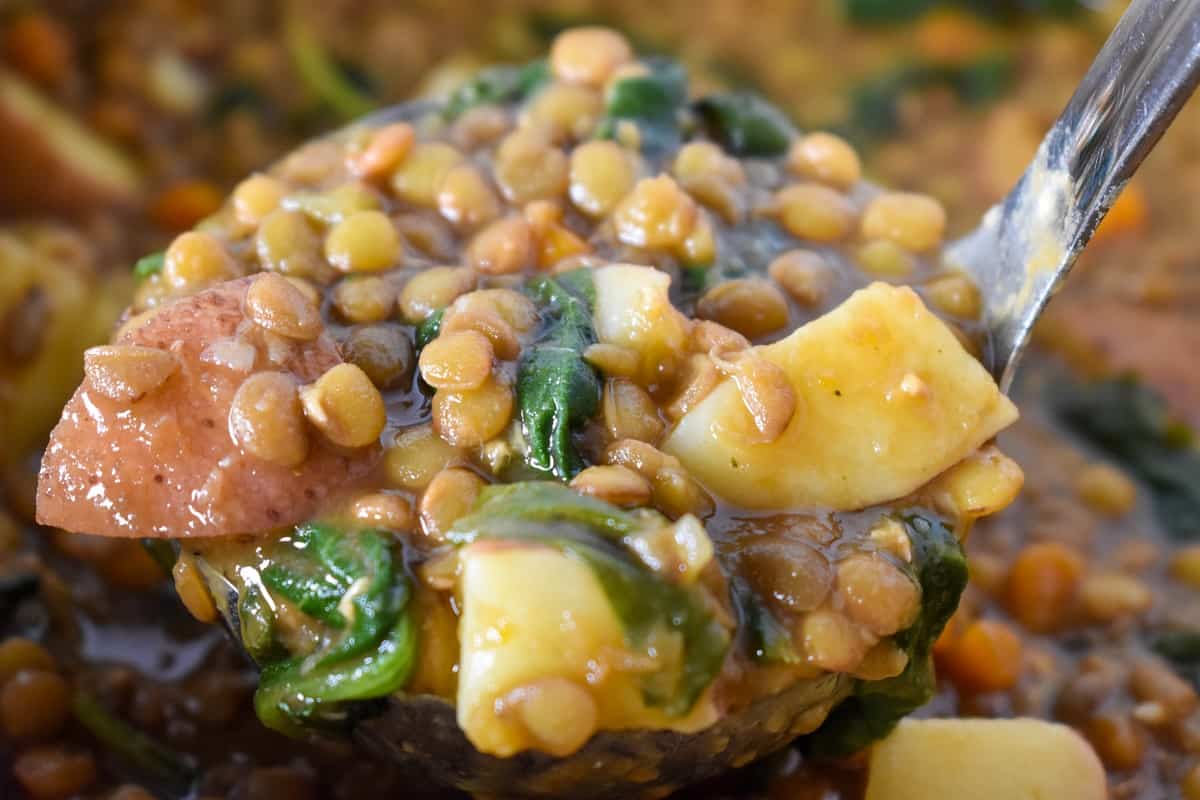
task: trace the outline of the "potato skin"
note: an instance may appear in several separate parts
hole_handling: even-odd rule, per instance
[[[694,783],[778,750],[797,737],[790,731],[806,712],[823,704],[833,705],[849,693],[853,680],[845,675],[832,674],[797,683],[782,692],[764,698],[697,734],[643,730],[600,732],[571,757],[557,758],[529,750],[505,759],[475,751],[458,726],[452,704],[433,696],[397,696],[389,699],[381,714],[360,721],[353,732],[357,741],[380,756],[440,784],[451,785],[468,792],[522,798],[568,796],[582,800],[660,796],[663,790]]]

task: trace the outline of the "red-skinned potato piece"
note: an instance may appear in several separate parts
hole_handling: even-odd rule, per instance
[[[228,416],[233,395],[248,375],[201,359],[208,345],[243,331],[251,338],[262,334],[244,316],[243,301],[252,277],[225,283],[163,308],[143,324],[122,333],[115,343],[156,347],[173,353],[180,366],[161,387],[130,404],[103,396],[86,377],[66,407],[44,454],[38,485],[37,518],[40,523],[72,531],[112,536],[185,538],[257,532],[292,524],[314,516],[324,498],[370,470],[380,455],[378,445],[349,451],[337,449],[314,433],[307,458],[295,469],[273,464],[241,451],[229,435]],[[266,361],[266,348],[259,345],[256,368],[291,372],[300,383],[312,381],[341,360],[333,341],[324,333],[312,341],[276,340],[282,354],[273,365]]]

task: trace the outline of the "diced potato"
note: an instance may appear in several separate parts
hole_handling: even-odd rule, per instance
[[[622,346],[638,353],[640,361],[637,379],[643,385],[653,384],[662,373],[671,373],[686,355],[687,321],[671,303],[668,294],[670,276],[650,267],[616,264],[595,270],[594,281],[596,295],[594,321],[598,339],[603,343]]]
[[[907,495],[964,458],[1017,418],[1017,410],[982,366],[959,343],[950,330],[926,308],[912,289],[877,283],[855,293],[839,307],[774,344],[758,348],[756,352],[785,370],[797,396],[796,414],[781,436],[769,443],[752,443],[753,423],[732,380],[725,381],[681,420],[663,446],[711,490],[744,507],[773,509],[818,506],[841,510],[860,508]]]
[[[528,748],[548,749],[511,705],[522,688],[565,679],[589,692],[594,702],[596,730],[639,727],[697,731],[716,721],[716,710],[706,694],[686,717],[672,718],[643,704],[641,678],[654,665],[646,653],[629,651],[622,627],[602,588],[585,563],[551,547],[504,542],[481,542],[462,549],[460,642],[461,648],[457,700],[458,723],[474,746],[481,751],[505,758]]]
[[[872,749],[865,800],[927,800],[931,798],[969,798],[973,800],[1037,800],[1041,798],[1070,798],[1074,800],[1103,800],[1107,795],[1104,769],[1090,745],[1069,727],[1036,719],[935,719],[905,721]]]

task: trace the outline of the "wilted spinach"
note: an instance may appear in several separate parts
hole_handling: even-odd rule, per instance
[[[859,680],[853,694],[834,709],[821,728],[803,740],[800,746],[817,757],[837,757],[856,752],[889,733],[901,719],[930,700],[935,692],[935,678],[932,660],[932,645],[957,607],[968,578],[967,565],[963,550],[951,531],[938,521],[914,514],[901,517],[912,544],[913,558],[912,567],[922,593],[920,613],[912,626],[896,635],[894,640],[908,655],[907,665],[902,673],[892,678],[873,681]]]
[[[288,550],[281,550],[262,572],[263,584],[303,612],[337,632],[312,653],[264,663],[254,705],[261,720],[269,727],[296,737],[308,727],[339,728],[350,716],[344,702],[380,698],[404,686],[415,662],[417,631],[410,603],[411,587],[407,575],[394,564],[388,537],[374,530],[345,531],[326,524],[297,525]],[[255,643],[247,642],[247,649],[259,658],[278,649],[273,646],[271,629],[254,609],[239,605],[244,631],[249,624]],[[347,604],[354,610],[349,621],[343,611]]]
[[[1157,515],[1168,534],[1180,539],[1200,538],[1200,453],[1194,445],[1190,429],[1169,417],[1165,400],[1154,390],[1140,383],[1132,375],[1088,383],[1060,383],[1051,388],[1050,405],[1067,426],[1115,459],[1146,485],[1152,494]]]
[[[600,380],[596,370],[583,359],[583,351],[596,340],[592,319],[594,286],[588,269],[553,276],[533,278],[524,289],[540,308],[543,320],[541,329],[533,343],[524,349],[518,362],[517,389],[518,413],[527,447],[525,460],[532,470],[567,480],[584,466],[572,439],[572,434],[598,410],[601,390]]]
[[[699,587],[675,584],[654,573],[618,544],[621,537],[649,524],[668,524],[663,517],[646,518],[620,509],[605,502],[583,496],[558,483],[532,481],[485,488],[470,515],[456,521],[447,537],[453,542],[464,545],[480,539],[526,539],[554,547],[586,563],[599,582],[631,645],[643,646],[656,632],[666,628],[678,633],[683,641],[682,671],[677,675],[651,675],[643,683],[644,701],[673,715],[685,715],[721,669],[730,640],[728,631],[712,616]]]
[[[704,123],[710,136],[735,156],[768,157],[781,155],[786,152],[794,132],[794,127],[783,112],[754,92],[737,91],[706,96],[693,103],[693,108]]]
[[[687,100],[687,73],[677,61],[663,57],[648,57],[643,61],[649,69],[648,75],[624,78],[616,82],[609,93],[605,116],[598,127],[597,137],[610,138],[615,135],[620,121],[627,120],[636,123],[639,132],[642,151],[652,157],[663,156],[677,149],[681,140],[681,134],[679,114]]]
[[[463,84],[450,95],[442,112],[445,118],[452,120],[471,108],[481,105],[514,103],[525,99],[549,80],[549,69],[545,60],[536,60],[523,65],[501,65],[482,70],[472,79]]]

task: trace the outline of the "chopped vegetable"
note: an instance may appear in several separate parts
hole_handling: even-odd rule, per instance
[[[731,93],[708,95],[692,105],[707,126],[711,136],[730,152],[738,156],[767,157],[782,155],[787,149],[794,134],[794,128],[784,113],[757,94],[750,92],[729,92]]]
[[[557,483],[528,482],[484,489],[471,515],[457,521],[447,537],[457,544],[468,544],[480,539],[531,540],[553,546],[586,563],[602,587],[631,644],[642,647],[665,628],[680,635],[683,642],[682,672],[677,675],[660,673],[647,676],[643,686],[644,701],[672,715],[686,714],[720,669],[729,645],[729,633],[711,614],[699,588],[681,586],[662,579],[611,542],[615,535],[626,535],[647,524],[667,524],[662,518],[640,518],[594,498],[586,498]]]
[[[438,336],[445,311],[444,309],[439,309],[428,316],[416,326],[414,337],[414,343],[417,350],[421,350],[430,342]]]
[[[853,92],[853,115],[849,124],[851,136],[869,139],[894,133],[899,126],[901,100],[906,94],[941,86],[950,89],[964,102],[976,106],[996,100],[1011,84],[1015,67],[1012,56],[1004,51],[987,54],[961,66],[920,61],[902,63],[891,70],[862,82]]]
[[[447,100],[443,113],[446,119],[455,119],[469,109],[480,105],[519,102],[533,93],[549,80],[549,69],[546,60],[536,60],[521,66],[508,65],[492,67],[481,71],[477,76],[454,91]]]
[[[185,757],[146,735],[112,714],[92,695],[84,691],[79,691],[74,696],[72,707],[75,718],[102,744],[131,766],[141,771],[147,778],[178,795],[188,794],[196,776],[194,768]]]
[[[820,757],[837,757],[853,753],[888,734],[903,717],[925,704],[933,696],[935,689],[932,646],[957,606],[968,579],[966,559],[961,547],[951,531],[938,521],[910,513],[902,518],[912,545],[914,573],[921,587],[922,596],[920,613],[913,625],[895,635],[895,641],[909,656],[905,670],[896,677],[875,681],[859,681],[853,695],[835,708],[821,728],[804,741],[803,748]]]
[[[583,468],[583,461],[572,440],[572,433],[598,411],[602,385],[595,370],[581,355],[596,339],[592,321],[594,290],[590,274],[586,269],[553,277],[538,277],[527,283],[526,293],[538,303],[544,318],[542,331],[535,341],[523,351],[518,365],[517,388],[518,411],[528,449],[525,462],[534,470],[567,480]]]
[[[627,120],[637,124],[642,151],[650,155],[663,155],[677,148],[681,140],[679,113],[687,99],[687,74],[679,63],[671,59],[660,57],[650,57],[644,62],[651,72],[647,75],[621,79],[615,83],[609,93],[605,119],[600,124],[598,135],[603,138],[610,138],[616,134],[620,121]]]
[[[291,540],[292,552],[279,553],[275,561],[262,571],[263,583],[303,611],[338,632],[310,654],[264,665],[254,706],[265,725],[290,735],[300,735],[306,726],[337,727],[349,718],[342,702],[386,696],[404,685],[416,660],[417,632],[409,604],[411,589],[406,574],[395,569],[387,537],[373,530],[347,532],[326,524],[298,525]],[[242,626],[255,640],[246,644],[250,652],[272,653],[270,629],[259,618],[261,612],[242,607]],[[347,605],[354,610],[347,621]]]
[[[1157,392],[1130,376],[1089,383],[1072,384],[1060,383],[1053,390],[1051,405],[1066,425],[1113,457],[1151,489],[1159,519],[1169,534],[1181,539],[1200,539],[1200,453],[1193,444],[1190,429],[1169,418],[1165,401]]]
[[[616,540],[643,527],[645,522],[635,514],[620,509],[606,502],[583,495],[561,484],[547,481],[529,481],[520,483],[489,485],[482,490],[471,514],[458,520],[448,534],[449,541],[459,544],[466,544],[478,538],[484,528],[492,528],[502,520],[532,521],[548,524],[566,523],[586,526],[610,540]]]
[[[165,261],[165,251],[160,251],[141,257],[135,264],[133,270],[133,274],[136,280],[143,280],[162,271]]]

